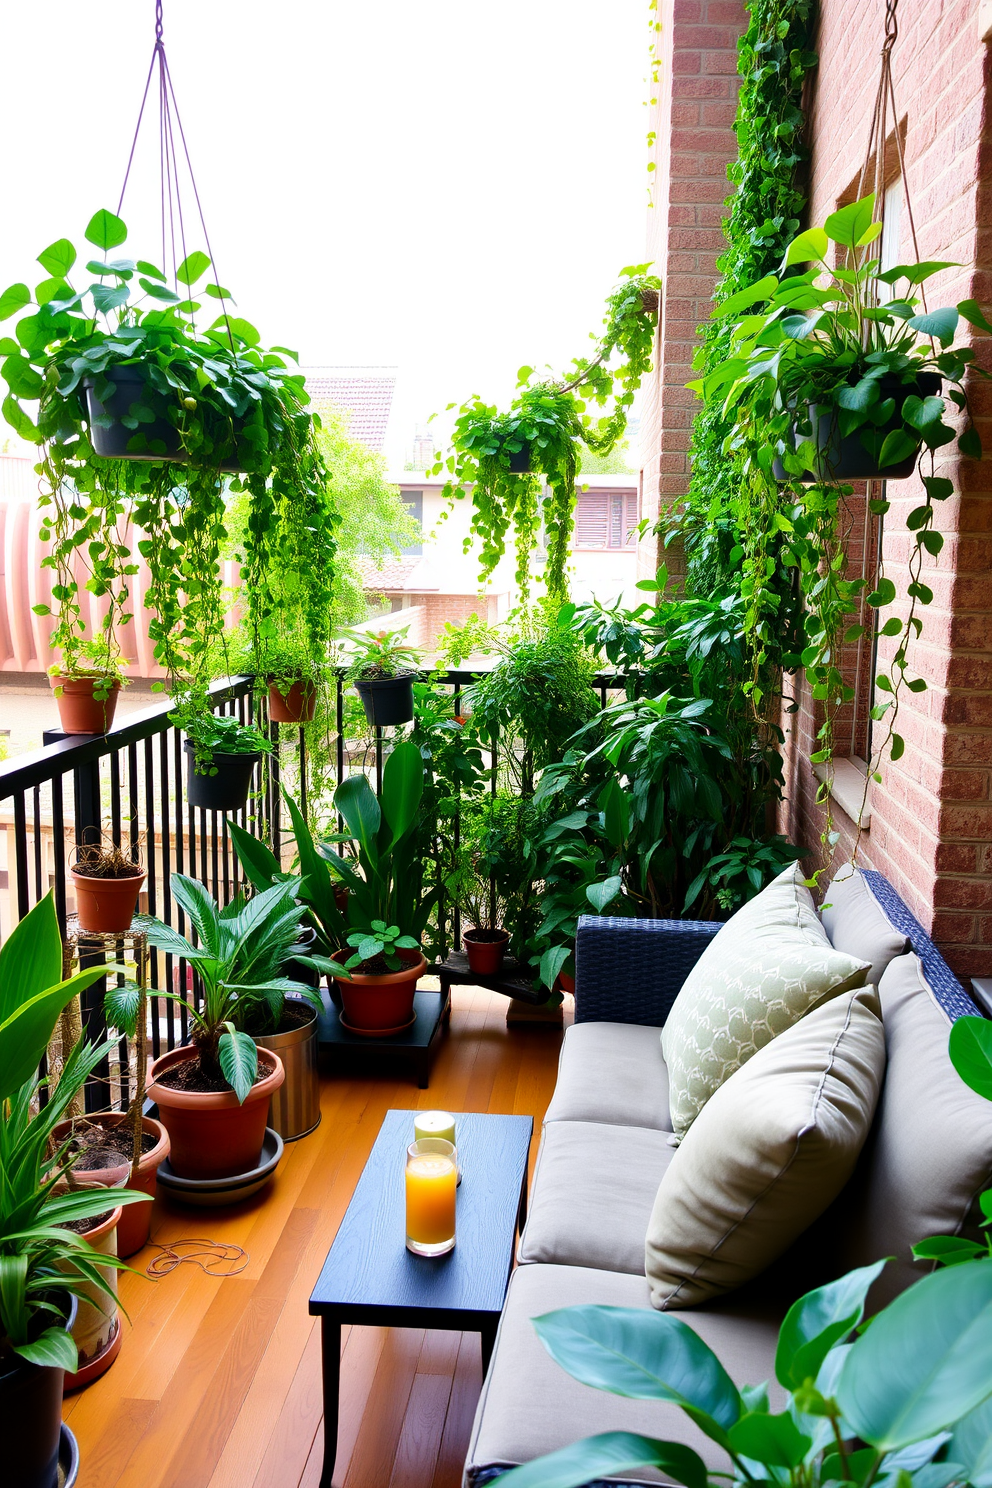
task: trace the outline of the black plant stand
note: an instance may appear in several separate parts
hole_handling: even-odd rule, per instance
[[[414,1022],[409,1028],[383,1038],[353,1032],[342,1025],[338,1009],[328,1004],[318,1021],[318,1044],[322,1053],[326,1053],[332,1068],[349,1071],[367,1062],[381,1064],[384,1055],[412,1067],[420,1089],[428,1089],[430,1066],[444,1023],[450,1020],[450,992],[442,981],[442,992],[416,991],[414,1001]],[[434,974],[438,968],[429,967],[426,974]]]
[[[438,976],[443,994],[449,998],[451,985],[471,985],[498,992],[510,998],[536,1006],[547,1002],[548,993],[543,988],[535,987],[533,979],[528,970],[512,956],[505,956],[499,972],[490,976],[482,975],[469,969],[467,954],[452,951],[445,961],[430,968],[431,973]]]

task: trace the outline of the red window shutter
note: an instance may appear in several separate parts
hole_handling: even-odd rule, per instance
[[[604,549],[608,543],[610,513],[609,502],[609,494],[604,492],[581,492],[576,499],[574,546],[579,549]]]

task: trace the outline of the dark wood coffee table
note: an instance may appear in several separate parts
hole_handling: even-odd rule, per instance
[[[310,1298],[309,1313],[321,1317],[324,1442],[320,1488],[331,1488],[337,1444],[342,1323],[480,1332],[484,1369],[488,1365],[513,1263],[516,1234],[525,1217],[529,1149],[534,1127],[532,1117],[456,1113],[457,1144],[462,1177],[457,1199],[455,1248],[448,1255],[432,1259],[413,1255],[405,1248],[405,1153],[414,1136],[414,1111],[390,1110],[385,1119]]]

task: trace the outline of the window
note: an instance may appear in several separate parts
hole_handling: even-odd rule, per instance
[[[590,491],[579,493],[576,499],[574,548],[585,550],[617,550],[635,547],[638,516],[638,500],[636,492]]]
[[[422,525],[423,521],[423,491],[401,490],[401,500],[413,517]],[[423,552],[423,544],[419,542],[401,549],[402,554],[410,556],[421,556]]]

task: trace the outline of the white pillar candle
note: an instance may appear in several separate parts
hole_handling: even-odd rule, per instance
[[[417,1140],[429,1138],[438,1138],[447,1140],[457,1147],[454,1116],[450,1112],[440,1111],[426,1111],[417,1113],[415,1117],[415,1136]]]

